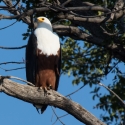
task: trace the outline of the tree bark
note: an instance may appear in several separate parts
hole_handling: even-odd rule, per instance
[[[17,83],[5,78],[3,80],[3,77],[0,77],[0,92],[3,92],[8,95],[19,99],[30,103],[42,105],[42,104],[46,104],[57,107],[63,110],[64,110],[70,114],[83,123],[87,125],[105,125],[104,123],[99,120],[85,109],[78,104],[79,103],[74,102],[63,96],[57,92],[53,90],[48,90],[46,94],[45,94],[43,90],[40,90],[36,87],[34,87],[27,85]]]

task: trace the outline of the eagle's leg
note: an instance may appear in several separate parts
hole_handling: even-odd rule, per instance
[[[47,87],[40,86],[40,88],[39,86],[37,91],[40,92],[43,90],[44,90],[44,95],[47,95]]]
[[[44,89],[44,92],[47,92],[47,87],[42,88]]]
[[[47,87],[40,86],[39,88],[38,86],[38,90],[42,90],[47,91]]]

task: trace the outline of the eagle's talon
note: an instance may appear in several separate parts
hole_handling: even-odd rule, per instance
[[[47,92],[47,88],[45,86],[44,88],[44,92]]]
[[[47,90],[50,90],[50,87],[47,87]]]
[[[47,94],[47,88],[45,87],[43,88],[44,92],[44,96],[48,95]]]
[[[40,90],[44,89],[42,87],[38,87],[37,91],[40,92],[42,91]]]
[[[49,89],[52,89],[52,85],[48,86],[51,88]]]
[[[52,89],[52,85],[50,85],[46,88],[48,88],[48,90]]]

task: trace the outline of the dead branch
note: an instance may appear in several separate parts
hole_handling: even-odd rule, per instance
[[[0,63],[0,65],[13,64],[24,64],[24,62],[16,62],[13,61],[9,62],[4,62]]]
[[[26,47],[26,45],[22,45],[24,46],[16,47],[6,47],[0,46],[0,49],[21,49]]]
[[[0,69],[4,70],[6,72],[15,70],[24,69],[25,67],[14,68],[12,69],[7,69],[0,67]]]
[[[66,96],[66,97],[70,96],[74,94],[80,90],[84,87],[85,87],[86,84],[82,86],[78,89],[71,93],[67,95]]]
[[[0,28],[0,30],[2,30],[14,25],[14,24],[18,22],[16,20],[15,22],[9,25],[2,28]]]
[[[54,25],[53,27],[54,31],[56,31],[59,35],[63,35],[70,36],[70,35],[75,39],[76,36],[77,40],[85,40],[86,41],[87,39],[88,43],[90,40],[90,42],[100,46],[102,45],[103,40],[98,38],[86,33],[78,28],[79,27],[70,26],[58,25]]]
[[[46,96],[43,90],[40,91],[39,92],[37,87],[34,87],[17,83],[7,79],[1,76],[0,79],[0,83],[1,83],[0,87],[0,91],[3,92],[8,95],[22,100],[27,102],[40,105],[45,104],[46,104],[57,107],[63,110],[64,110],[70,114],[83,123],[87,124],[88,125],[106,125],[103,123],[90,113],[85,109],[78,104],[79,103],[74,102],[63,96],[57,92],[52,90],[48,90]]]
[[[116,96],[117,100],[118,99],[123,105],[125,109],[125,102],[113,91],[108,87],[101,83],[98,83],[99,85],[104,87],[105,88],[115,96]]]
[[[11,7],[11,8],[15,7],[19,4],[20,0],[17,0],[16,4]],[[0,8],[9,8],[6,6],[0,6]]]
[[[51,108],[57,119],[56,120],[53,124],[54,125],[56,122],[57,121],[59,120],[62,125],[65,125],[60,119],[53,108],[52,106]]]
[[[125,8],[121,8],[115,11],[114,10],[112,11],[106,8],[98,6],[90,6],[84,7],[86,6],[76,7],[65,7],[65,8],[62,6],[54,6],[50,5],[50,6],[38,8],[31,9],[21,14],[15,9],[16,10],[11,10],[10,7],[8,11],[12,13],[13,14],[15,15],[9,16],[5,16],[7,15],[0,14],[0,19],[22,19],[25,23],[29,24],[31,23],[30,18],[29,16],[33,14],[35,12],[40,12],[52,10],[57,12],[61,11],[63,12],[78,11],[86,11],[90,10],[93,11],[97,11],[108,12],[105,15],[114,13],[112,14],[116,17],[114,18],[117,19],[124,15],[125,11]],[[58,18],[63,19],[67,19],[76,21],[79,20],[77,21],[91,22],[96,23],[100,23],[107,20],[107,22],[114,20],[109,17],[102,15],[99,17],[97,19],[96,15],[95,18],[90,18],[92,17],[86,18],[77,17],[75,16],[70,14],[66,15],[62,14],[58,16]],[[14,12],[15,11],[17,12]]]
[[[101,39],[90,34],[88,34],[85,32],[81,30],[77,27],[71,26],[58,25],[54,25],[53,27],[54,31],[56,31],[58,34],[63,36],[63,35],[72,37],[73,38],[77,40],[82,40],[86,41],[90,43],[92,43],[99,46],[105,47],[107,49],[112,51],[114,56],[115,57],[123,61],[124,62],[125,62],[125,58],[124,55],[125,55],[125,47],[122,47],[122,50],[124,50],[124,51],[119,51],[120,50],[121,50],[121,47],[122,46],[119,46],[115,44],[109,44],[107,45],[103,43],[105,42]]]

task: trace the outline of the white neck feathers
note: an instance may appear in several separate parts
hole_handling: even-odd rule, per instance
[[[40,23],[42,24],[39,24],[37,28],[34,32],[34,33],[37,38],[37,48],[41,50],[41,54],[42,53],[48,56],[51,55],[57,55],[58,50],[60,49],[60,45],[59,38],[54,32],[53,34],[52,27],[51,25],[44,24]]]

